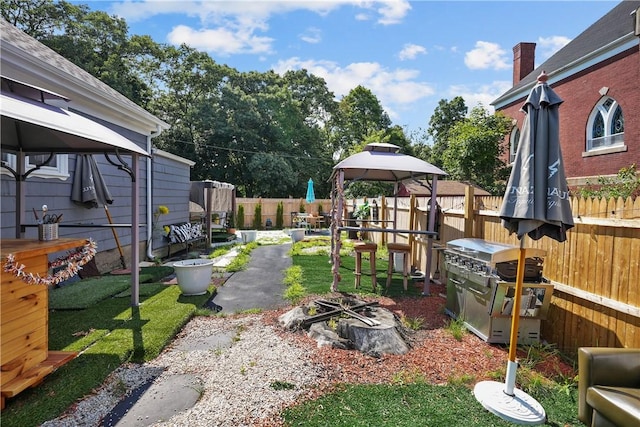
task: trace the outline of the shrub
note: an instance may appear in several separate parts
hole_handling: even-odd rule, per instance
[[[245,218],[244,211],[244,205],[240,204],[237,209],[237,214],[236,227],[239,229],[244,229],[244,216]]]
[[[620,197],[624,199],[631,197],[637,197],[640,193],[640,174],[635,163],[627,168],[621,168],[615,178],[599,176],[596,183],[593,183],[588,180],[583,188],[579,188],[579,195],[584,198],[602,198],[607,199]]]
[[[253,229],[258,230],[262,229],[262,207],[261,203],[258,203],[255,207],[254,212],[253,225]]]
[[[283,214],[284,208],[282,200],[281,202],[279,202],[277,206],[276,219],[276,229],[283,229],[284,227],[284,219]]]

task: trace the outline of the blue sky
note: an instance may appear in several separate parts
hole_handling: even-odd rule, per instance
[[[617,5],[619,1],[440,1],[286,0],[184,1],[149,0],[145,1],[75,1],[89,7],[125,18],[131,34],[149,35],[157,42],[177,45],[185,43],[199,50],[208,52],[216,62],[229,65],[241,71],[266,71],[272,69],[278,72],[303,68],[323,78],[338,101],[357,85],[363,85],[376,95],[396,126],[400,125],[409,133],[426,128],[439,100],[462,96],[470,109],[479,103],[491,110],[490,103],[512,86],[512,48],[519,42],[536,42],[536,66],[542,62]]]

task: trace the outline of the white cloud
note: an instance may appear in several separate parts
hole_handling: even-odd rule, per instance
[[[427,52],[426,48],[422,46],[414,44],[405,44],[400,52],[398,56],[401,61],[414,59],[420,54],[426,54]]]
[[[537,44],[537,53],[539,53],[539,59],[537,54],[536,62],[541,63],[543,62],[571,41],[571,39],[563,36],[551,36],[549,37],[539,37]]]
[[[187,26],[179,25],[172,29],[167,37],[169,42],[176,45],[184,43],[195,49],[217,54],[222,56],[239,53],[249,53],[264,54],[270,52],[273,39],[266,37],[260,37],[253,35],[253,31],[236,31],[226,28],[195,30]]]
[[[267,20],[271,16],[277,14],[283,14],[293,11],[304,10],[324,16],[341,7],[349,6],[361,9],[366,13],[375,12],[378,16],[377,22],[384,25],[395,24],[401,21],[411,8],[409,0],[379,0],[375,1],[349,0],[271,0],[267,1],[245,0],[209,0],[193,1],[165,0],[148,0],[139,2],[127,1],[113,4],[110,12],[126,19],[130,23],[140,21],[156,15],[177,13],[199,18],[202,24],[218,23],[222,20],[244,15]],[[361,18],[359,12],[355,19]]]
[[[322,41],[322,32],[319,28],[311,27],[306,30],[305,33],[300,36],[301,40],[311,44],[316,44]]]
[[[507,52],[498,45],[499,44],[483,41],[477,41],[474,49],[466,53],[464,62],[469,69],[491,69],[498,70],[511,68],[510,58],[508,57]]]
[[[381,6],[377,10],[381,16],[378,21],[381,25],[387,25],[396,24],[402,21],[402,20],[411,8],[409,1],[403,0],[391,0],[387,1],[383,1]]]
[[[408,0],[383,0],[373,1],[351,0],[326,0],[322,1],[296,0],[271,0],[267,1],[245,0],[164,1],[156,0],[148,0],[139,2],[126,1],[112,5],[111,12],[125,19],[130,23],[141,21],[157,15],[177,14],[199,19],[200,27],[182,25],[173,29],[167,36],[168,42],[178,45],[184,42],[195,48],[224,55],[230,55],[236,53],[265,53],[272,52],[274,39],[258,34],[269,30],[269,19],[275,14],[285,14],[292,11],[306,11],[324,16],[335,10],[345,6],[350,6],[377,17],[377,22],[383,25],[388,25],[400,22],[411,8]],[[313,32],[303,34],[302,39],[309,43],[318,43],[319,37]],[[358,13],[353,19],[360,18]]]
[[[281,74],[289,70],[305,69],[309,72],[324,79],[330,91],[334,93],[338,99],[346,95],[357,86],[362,85],[373,92],[392,119],[398,118],[396,111],[411,109],[412,104],[433,95],[435,90],[428,83],[417,80],[419,76],[419,70],[401,69],[390,70],[375,62],[365,62],[353,63],[343,67],[332,61],[322,61],[310,60],[304,61],[295,57],[280,61],[273,66],[274,71]]]
[[[474,107],[480,104],[486,109],[492,113],[495,109],[489,104],[512,87],[512,81],[494,81],[489,84],[472,87],[465,85],[454,85],[448,88],[448,95],[450,99],[456,96],[460,96],[464,99],[469,111]]]

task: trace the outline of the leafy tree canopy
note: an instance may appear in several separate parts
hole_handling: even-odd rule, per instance
[[[429,127],[426,133],[433,138],[433,145],[430,151],[430,157],[428,161],[436,166],[440,167],[444,167],[443,152],[447,149],[449,142],[451,130],[457,122],[464,120],[467,114],[468,110],[462,97],[458,96],[449,101],[445,99],[440,100],[429,121]]]
[[[496,195],[504,192],[505,182],[509,175],[509,170],[507,166],[501,159],[504,149],[503,139],[511,128],[511,119],[502,113],[490,114],[481,106],[477,106],[471,112],[468,118],[457,121],[448,131],[449,138],[448,145],[442,156],[444,169],[451,179],[470,181]]]

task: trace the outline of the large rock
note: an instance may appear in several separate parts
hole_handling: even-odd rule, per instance
[[[307,335],[316,340],[318,344],[318,347],[329,346],[342,349],[353,349],[353,345],[349,340],[342,338],[325,322],[318,322],[311,325]]]

